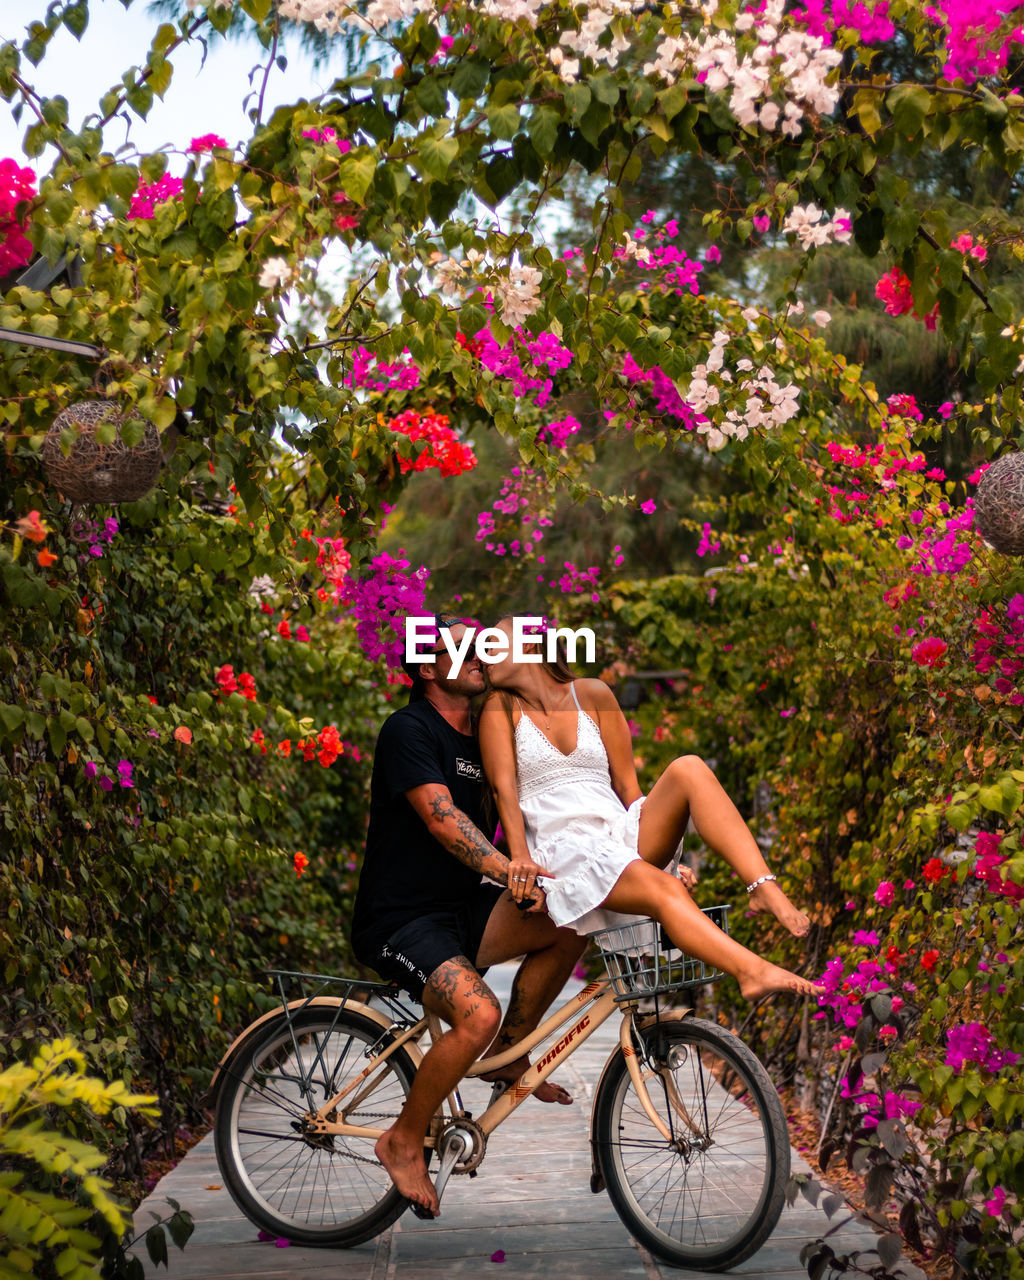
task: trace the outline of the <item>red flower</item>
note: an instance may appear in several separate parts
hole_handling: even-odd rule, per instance
[[[46,568],[57,562],[58,556],[48,550],[44,549],[37,554],[37,561],[41,568]]]
[[[40,518],[40,514],[36,509],[16,522],[15,529],[24,539],[39,543],[44,542],[50,530],[46,523]]]
[[[294,854],[293,863],[297,876],[300,877],[309,865],[309,858],[303,853],[299,851]]]
[[[927,951],[922,954],[921,961],[922,967],[930,972],[934,970],[940,955],[940,951],[932,949]]]
[[[268,749],[265,741],[265,737],[261,729],[257,728],[252,735],[252,741],[260,746],[261,754],[267,754]]]
[[[945,665],[944,656],[947,652],[948,646],[946,642],[936,637],[929,637],[922,641],[913,648],[911,654],[913,661],[919,665],[935,668],[939,668]]]
[[[291,740],[286,739],[279,742],[277,749],[279,754],[284,757],[290,756],[292,747]]]
[[[255,701],[257,698],[257,693],[255,679],[250,673],[244,672],[239,674],[237,681],[238,690],[246,700]]]
[[[279,635],[286,639],[291,638],[291,631],[290,626],[287,620],[283,619],[277,626],[277,631]]]
[[[926,862],[923,867],[922,872],[924,879],[930,883],[938,883],[945,877],[948,869],[940,859],[933,857]]]
[[[238,687],[234,674],[232,665],[228,664],[224,664],[216,673],[216,679],[217,683],[220,687],[222,694],[226,695],[237,691]]]

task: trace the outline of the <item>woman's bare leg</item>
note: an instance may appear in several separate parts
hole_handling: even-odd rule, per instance
[[[769,868],[751,832],[713,772],[700,757],[693,755],[678,758],[669,765],[655,784],[641,809],[638,850],[643,860],[663,869],[669,862],[691,818],[705,844],[724,858],[747,886],[769,873]],[[804,937],[809,929],[809,918],[794,906],[776,882],[770,881],[760,885],[749,897],[750,911],[771,913],[795,936]]]
[[[825,989],[758,956],[720,930],[698,907],[681,883],[639,858],[625,869],[603,905],[618,912],[650,915],[661,923],[676,946],[696,958],[723,970],[735,977],[745,998],[753,1001],[772,992],[788,992],[809,996],[824,994]]]

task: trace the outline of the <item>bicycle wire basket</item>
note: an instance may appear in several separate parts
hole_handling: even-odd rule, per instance
[[[720,970],[677,949],[657,922],[650,919],[641,919],[589,934],[600,950],[615,999],[619,1001],[632,1000],[694,987],[714,981],[725,975]],[[724,932],[728,934],[728,904],[703,909],[704,914]]]

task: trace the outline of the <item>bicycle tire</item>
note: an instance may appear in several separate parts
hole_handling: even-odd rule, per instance
[[[332,1135],[326,1138],[304,1137],[300,1127],[308,1108],[300,1081],[304,1076],[313,1090],[313,1106],[319,1106],[366,1066],[364,1050],[381,1039],[382,1026],[355,1011],[310,1008],[286,1018],[284,1014],[256,1028],[238,1046],[224,1067],[225,1079],[218,1093],[214,1130],[218,1162],[225,1185],[239,1209],[254,1225],[297,1244],[342,1248],[355,1246],[386,1230],[410,1205],[375,1159],[371,1140]],[[404,1048],[395,1051],[381,1069],[380,1081],[348,1117],[354,1123],[385,1129],[396,1118],[415,1077],[416,1065]]]
[[[673,1112],[671,1128],[679,1145],[674,1150],[641,1107],[621,1049],[609,1064],[594,1106],[594,1131],[601,1168],[613,1206],[630,1233],[655,1256],[674,1265],[708,1271],[727,1271],[756,1253],[774,1230],[782,1211],[790,1163],[790,1145],[785,1117],[777,1092],[759,1060],[742,1041],[708,1021],[690,1018],[677,1022],[657,1023],[643,1032],[645,1050],[659,1069],[648,1081],[648,1094],[662,1122]],[[689,1131],[669,1102],[668,1077],[673,1081],[683,1106],[697,1121],[697,1131]]]

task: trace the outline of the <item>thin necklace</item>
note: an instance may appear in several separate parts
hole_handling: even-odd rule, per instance
[[[550,731],[551,727],[551,716],[554,712],[554,708],[550,712],[545,710],[542,704],[538,703],[538,709],[545,718],[545,731]],[[563,703],[565,700],[563,696]],[[558,709],[562,709],[560,706]]]

